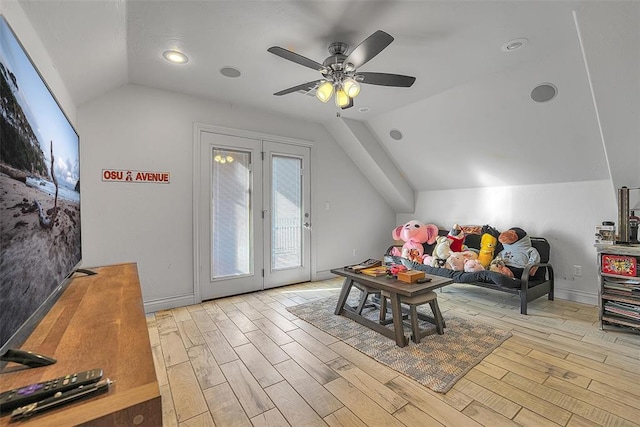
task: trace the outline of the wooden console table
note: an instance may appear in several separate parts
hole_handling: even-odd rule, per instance
[[[115,381],[106,392],[59,407],[16,423],[9,423],[10,415],[0,417],[0,426],[12,425],[29,426],[74,426],[79,425],[102,426],[162,426],[161,398],[153,361],[136,264],[131,263],[104,267],[90,268],[98,274],[90,276],[77,275],[52,308],[23,345],[23,349],[43,354],[57,359],[57,363],[48,366],[28,369],[16,364],[8,363],[0,377],[0,390],[4,391],[72,373],[97,368],[103,369],[104,377]]]

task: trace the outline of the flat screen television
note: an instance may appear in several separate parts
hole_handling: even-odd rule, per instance
[[[4,17],[0,14],[0,357],[19,348],[62,293],[81,262],[80,173],[79,136],[34,64]]]

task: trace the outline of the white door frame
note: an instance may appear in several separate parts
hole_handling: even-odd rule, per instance
[[[199,123],[194,123],[192,170],[193,174],[192,198],[193,208],[193,223],[192,227],[193,237],[193,269],[194,301],[196,304],[202,302],[201,287],[199,276],[200,266],[200,241],[201,237],[198,232],[198,227],[200,219],[200,200],[201,182],[200,177],[201,167],[200,159],[201,137],[202,132],[262,140],[302,146],[311,148],[314,142],[303,140],[237,129]],[[313,235],[313,229],[311,232],[311,242]]]

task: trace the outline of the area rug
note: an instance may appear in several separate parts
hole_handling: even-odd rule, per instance
[[[421,339],[420,343],[416,344],[412,341],[403,348],[396,346],[395,341],[380,334],[343,316],[334,315],[337,297],[328,298],[286,308],[291,313],[385,365],[415,380],[436,392],[446,393],[455,383],[503,342],[511,336],[510,332],[498,329],[488,325],[444,314],[446,326],[444,335],[433,334]],[[363,315],[377,322],[379,315],[379,309],[364,309]],[[354,306],[358,300],[352,295],[348,301],[349,305]],[[420,328],[432,327],[435,331],[435,326],[421,321]],[[425,308],[419,306],[418,310],[430,315],[428,304]],[[410,336],[410,330],[405,324],[405,335]],[[394,328],[391,323],[388,328]]]

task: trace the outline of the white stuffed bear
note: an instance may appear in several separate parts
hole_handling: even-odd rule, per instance
[[[436,239],[436,244],[433,249],[432,254],[424,256],[423,260],[423,264],[428,265],[434,267],[444,267],[448,258],[451,254],[450,246],[452,241],[445,236],[438,236]]]

